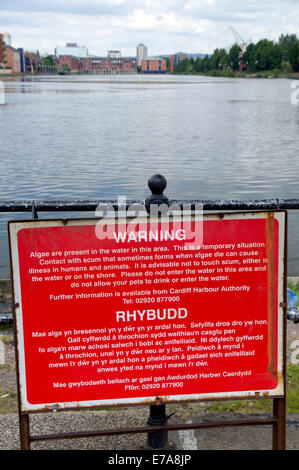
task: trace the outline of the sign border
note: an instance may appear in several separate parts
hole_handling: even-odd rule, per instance
[[[11,272],[15,342],[16,363],[19,407],[20,413],[31,413],[58,410],[66,410],[82,408],[106,407],[137,405],[161,404],[182,402],[205,401],[213,401],[237,399],[272,398],[279,398],[285,396],[286,337],[286,269],[287,247],[287,211],[283,210],[273,211],[256,211],[213,213],[204,214],[201,220],[228,220],[244,218],[266,218],[270,216],[279,221],[278,282],[278,302],[277,309],[278,313],[277,356],[277,366],[278,384],[275,389],[196,394],[126,398],[122,399],[110,399],[86,401],[32,404],[27,401],[26,386],[25,353],[23,333],[22,306],[17,238],[18,231],[27,228],[34,228],[73,225],[95,225],[101,218],[40,219],[36,220],[12,220],[8,222],[9,244]],[[158,221],[181,220],[175,216],[164,218],[138,217],[138,223],[154,222]],[[106,219],[121,224],[135,218],[128,217],[124,219],[120,218]],[[192,220],[197,216],[191,215]]]

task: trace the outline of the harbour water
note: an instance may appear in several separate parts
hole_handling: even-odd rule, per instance
[[[299,198],[298,176],[299,172],[299,106],[291,103],[292,81],[287,79],[232,79],[189,76],[157,75],[105,76],[93,75],[53,76],[12,77],[4,80],[5,104],[0,104],[0,200],[20,200],[27,199],[56,200],[116,198],[120,195],[133,199],[142,199],[148,195],[147,180],[153,173],[161,173],[168,179],[167,194],[170,198],[224,199],[237,198],[261,199],[276,198]],[[288,275],[299,276],[299,211],[289,213]],[[14,218],[30,218],[31,214],[0,214],[0,278],[10,277],[6,221]]]

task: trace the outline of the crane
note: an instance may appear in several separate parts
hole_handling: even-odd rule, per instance
[[[239,54],[239,69],[241,73],[243,70],[244,65],[243,62],[243,57],[246,50],[247,44],[238,32],[233,26],[230,26],[230,30],[231,30],[234,36],[237,43],[241,49],[240,53]]]

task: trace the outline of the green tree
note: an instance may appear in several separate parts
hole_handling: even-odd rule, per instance
[[[238,44],[234,44],[230,49],[228,55],[227,61],[229,66],[234,70],[238,70],[239,68],[239,61],[240,63],[239,55],[241,51],[241,49],[239,45]]]
[[[226,49],[221,49],[222,52],[221,57],[219,62],[219,66],[221,69],[225,69],[227,67],[228,61],[228,55],[225,50]]]
[[[211,70],[217,70],[220,68],[224,68],[227,62],[227,55],[225,49],[217,49],[219,48],[215,49],[211,57],[210,56],[209,65]]]
[[[289,62],[291,65],[294,71],[295,72],[299,72],[299,42],[295,43],[297,44],[293,44],[290,48],[289,53]]]
[[[281,67],[282,59],[282,54],[281,47],[273,42],[266,39],[263,39],[258,42],[255,47],[256,61],[256,67],[257,71],[270,70]]]
[[[188,58],[186,58],[178,63],[175,69],[175,72],[180,73],[191,73],[193,68],[192,64]]]
[[[198,57],[195,62],[194,65],[194,71],[198,73],[202,72],[201,71],[201,63],[202,59],[199,57]]]
[[[286,35],[281,35],[279,39],[278,43],[281,49],[282,55],[282,60],[285,61],[289,62],[290,57],[290,53],[292,49],[299,41],[296,35],[297,34],[288,34]]]
[[[210,64],[210,58],[207,54],[203,59],[201,59],[199,67],[199,72],[201,73],[205,73],[207,72],[211,69]]]
[[[170,70],[170,58],[168,57],[166,57],[166,69],[168,73]]]
[[[299,40],[295,34],[289,34],[287,35],[281,35],[279,39],[279,45],[281,49],[282,57],[284,63],[289,63],[295,72],[299,71],[299,51],[298,53],[299,45]],[[283,66],[286,67],[286,65]]]
[[[50,56],[50,55],[42,59],[42,64],[44,64],[44,68],[49,71],[56,72],[57,72],[57,66],[54,60],[53,56]]]
[[[48,56],[44,58],[43,57],[42,61],[44,64],[50,67],[54,67],[55,65],[54,61],[52,56]]]
[[[243,61],[246,66],[247,71],[254,72],[256,71],[256,67],[257,65],[256,60],[257,62],[256,50],[256,46],[252,43],[250,43],[247,47],[243,57]]]

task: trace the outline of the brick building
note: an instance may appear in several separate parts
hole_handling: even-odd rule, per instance
[[[80,59],[80,73],[103,74],[128,74],[137,72],[137,65],[136,58],[124,57],[89,57],[87,58]]]
[[[63,70],[67,69],[71,72],[78,73],[79,71],[80,64],[80,60],[77,58],[73,56],[69,56],[63,55],[64,56],[60,56],[57,60],[57,66]]]
[[[79,69],[80,73],[86,74],[88,73],[92,73],[93,67],[92,59],[90,58],[82,58],[81,60],[80,58]]]
[[[25,70],[27,73],[36,72],[40,70],[41,68],[41,60],[38,52],[36,53],[29,52],[25,52],[24,56],[25,64]]]
[[[0,68],[5,68],[6,66],[6,48],[4,40],[4,38],[3,34],[0,33]]]
[[[121,73],[136,73],[137,71],[137,62],[136,58],[122,58],[121,65]]]
[[[20,73],[21,71],[21,64],[20,55],[19,51],[10,46],[6,46],[6,67],[10,69],[12,73]]]
[[[166,73],[167,68],[167,64],[166,59],[158,58],[150,58],[146,59],[141,60],[141,72],[144,73]]]

